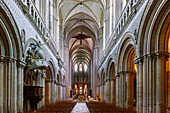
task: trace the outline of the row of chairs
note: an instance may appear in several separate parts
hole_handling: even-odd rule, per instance
[[[136,111],[132,108],[128,108],[116,106],[115,105],[103,102],[93,101],[86,101],[87,107],[89,108],[90,112],[91,113],[136,113]]]
[[[78,102],[71,100],[67,100],[63,101],[58,101],[55,103],[48,103],[44,106],[38,109],[37,109],[36,113],[70,113],[76,104]]]

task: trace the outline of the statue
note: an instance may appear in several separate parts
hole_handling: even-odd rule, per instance
[[[27,51],[26,56],[26,60],[27,66],[29,66],[34,63],[35,60],[39,59],[43,59],[43,53],[41,47],[41,42],[40,41],[36,44],[34,43],[30,44],[30,46]]]
[[[26,63],[25,74],[25,84],[26,82],[28,86],[29,84],[32,85],[32,81],[35,80],[35,77],[39,76],[39,72],[43,71],[42,76],[45,77],[45,70],[46,70],[48,66],[46,61],[44,60],[43,53],[41,46],[42,46],[41,42],[40,41],[37,43],[31,43],[27,51],[25,59]],[[38,70],[40,71],[37,71]],[[28,80],[29,79],[31,80]]]

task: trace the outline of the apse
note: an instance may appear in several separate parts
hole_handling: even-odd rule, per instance
[[[69,53],[71,65],[70,70],[71,68],[71,86],[72,90],[71,95],[73,99],[80,98],[84,99],[88,96],[90,95],[91,97],[91,72],[92,60],[93,42],[91,38],[86,32],[81,31],[76,33],[75,33],[70,40],[69,45]]]

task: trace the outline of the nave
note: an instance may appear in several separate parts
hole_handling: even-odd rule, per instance
[[[78,112],[83,110],[75,108],[88,108],[90,113],[111,112],[126,112],[149,113],[170,113],[170,0],[0,0],[0,113],[23,113],[31,112],[50,113],[54,112],[63,113]],[[84,101],[88,99],[90,100],[82,104],[78,101]]]
[[[76,105],[71,112],[72,113],[90,113],[89,109],[87,107],[86,103],[77,103]]]
[[[66,101],[62,101],[54,103],[49,103],[44,106],[45,107],[38,108],[38,109],[25,112],[23,113],[36,113],[34,112],[39,113],[136,113],[135,108],[133,107],[129,108],[116,106],[112,104],[107,103],[103,101],[95,101],[97,100],[92,101],[86,100],[87,101],[72,100],[68,100]]]

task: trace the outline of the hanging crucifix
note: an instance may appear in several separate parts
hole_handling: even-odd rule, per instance
[[[82,34],[82,30],[81,33],[81,34],[76,35],[71,38],[77,38],[75,39],[80,40],[80,45],[82,45],[82,40],[87,39],[85,38],[90,38],[88,35]]]

